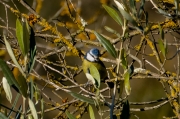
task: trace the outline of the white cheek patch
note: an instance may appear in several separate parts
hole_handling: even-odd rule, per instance
[[[95,84],[95,80],[92,75],[91,75],[88,73],[85,74],[88,80],[94,84]]]
[[[86,57],[87,59],[88,60],[92,62],[96,61],[95,60],[94,57],[92,57],[88,52]]]

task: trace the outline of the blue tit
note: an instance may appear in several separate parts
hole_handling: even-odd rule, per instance
[[[100,53],[98,49],[96,48],[92,48],[94,49],[89,50],[84,57],[83,64],[82,62],[82,67],[85,74],[90,73],[89,69],[90,65],[94,65],[97,69],[99,72],[101,81],[102,81],[104,82],[107,77],[107,71],[105,66],[101,60],[99,59]]]

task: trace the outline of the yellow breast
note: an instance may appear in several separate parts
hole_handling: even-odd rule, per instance
[[[84,58],[82,65],[84,73],[88,73],[88,67],[89,69],[90,65],[94,65],[98,70],[99,71],[101,80],[104,81],[107,76],[107,73],[105,65],[104,66],[103,62],[99,61],[100,62],[91,62],[85,59]]]

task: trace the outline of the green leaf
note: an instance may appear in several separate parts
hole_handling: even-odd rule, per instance
[[[141,15],[143,15],[144,11],[145,0],[141,0],[140,3],[140,7],[138,12],[138,16],[140,19]],[[147,25],[147,20],[148,20],[146,17],[146,23]]]
[[[160,38],[158,41],[159,47],[164,57],[166,57],[166,48],[162,40]]]
[[[13,103],[11,103],[12,107],[11,109],[13,110],[17,108],[16,105],[19,99],[20,95],[21,94],[17,93]],[[21,111],[20,110],[16,112],[16,114],[15,119],[18,119],[16,118],[20,117],[21,114],[20,113]],[[13,112],[11,110],[8,115],[9,118],[11,116]],[[22,107],[22,105],[19,106]]]
[[[111,41],[109,41],[100,34],[95,31],[94,32],[94,33],[99,41],[108,52],[115,58],[117,58],[117,54],[115,49],[111,43],[109,42]]]
[[[168,13],[161,9],[157,7],[158,12],[161,14],[162,14],[167,17],[171,18],[172,17],[171,14]]]
[[[120,11],[122,15],[125,19],[129,21],[136,27],[138,27],[138,23],[134,20],[130,14],[125,11],[126,10],[121,9],[121,11]]]
[[[123,104],[122,114],[121,112],[120,118],[123,119],[129,119],[130,117],[130,108],[128,100]]]
[[[70,92],[71,95],[76,98],[84,102],[91,103],[89,104],[94,104],[94,100],[90,98],[84,96],[80,94],[78,94],[74,92]]]
[[[25,78],[25,75],[22,69],[16,59],[11,47],[8,41],[7,41],[5,36],[4,35],[4,39],[7,50],[12,60],[16,66],[22,74]]]
[[[26,80],[22,75],[23,74],[20,74],[16,77],[18,77],[17,81],[18,83],[23,96],[26,98],[27,97],[27,93],[28,87]]]
[[[94,99],[94,104],[97,110],[101,110],[99,102],[99,99],[97,98]]]
[[[95,117],[93,109],[91,105],[89,105],[89,111],[90,119],[95,119]]]
[[[34,104],[30,98],[28,99],[29,101],[29,106],[32,114],[34,118],[34,119],[38,119],[37,111],[36,110]]]
[[[131,91],[130,82],[130,74],[127,70],[124,75],[124,83],[125,91],[127,95],[130,95]]]
[[[159,28],[161,39],[164,40],[164,32],[160,24],[159,23]]]
[[[11,104],[12,97],[12,94],[9,83],[8,82],[6,78],[4,77],[3,76],[2,82],[4,90],[6,94],[6,97]]]
[[[100,96],[100,90],[98,89],[97,88],[95,92],[95,96],[98,100]]]
[[[30,73],[33,68],[35,61],[36,57],[35,59],[36,53],[36,46],[35,35],[33,30],[31,26],[30,28],[31,32],[30,37],[30,59],[28,60],[30,60],[28,64],[28,73]]]
[[[68,112],[67,110],[66,112],[65,112],[68,118],[71,119],[76,119],[76,117]]]
[[[121,55],[120,59],[121,57],[121,62],[122,66],[124,69],[125,71],[128,67],[128,64],[126,58],[126,54],[124,48],[122,48],[121,51]]]
[[[140,7],[143,8],[145,4],[145,0],[141,0],[140,3]]]
[[[37,103],[41,98],[40,91],[38,87],[36,86],[38,85],[34,85],[34,95],[36,102]]]
[[[119,38],[120,36],[120,34],[115,30],[107,26],[103,27],[109,32],[114,34],[118,36]]]
[[[0,119],[8,119],[4,114],[0,112]]]
[[[22,22],[18,19],[20,18],[17,18],[16,23],[16,36],[18,40],[19,45],[23,55],[26,56],[29,50],[29,40],[30,36],[29,33],[30,35],[29,30],[29,26],[26,20],[26,22]]]
[[[115,1],[116,5],[117,5],[118,9],[121,13],[124,18],[129,21],[136,27],[138,27],[138,26],[137,22],[133,19],[131,15],[125,11],[121,4],[117,1]]]
[[[40,100],[41,104],[41,118],[45,117],[44,116],[44,102],[43,98]]]
[[[122,26],[123,24],[123,23],[117,12],[112,8],[104,4],[102,5],[104,8],[108,13],[118,24]]]
[[[8,66],[5,62],[5,60],[4,62],[1,58],[0,61],[0,67],[2,70],[3,74],[6,78],[10,86],[15,86],[13,87],[17,90],[15,91],[19,91],[20,89],[19,85],[14,76],[12,73],[12,72]]]
[[[134,16],[137,16],[136,5],[136,1],[134,0],[129,0],[129,2],[130,8]]]
[[[34,83],[31,77],[30,79],[30,92],[31,96],[30,94],[31,101],[33,99],[34,93]]]
[[[95,80],[95,84],[96,88],[100,88],[101,78],[100,80],[100,75],[98,70],[94,65],[90,65],[89,69],[90,73],[90,74]]]

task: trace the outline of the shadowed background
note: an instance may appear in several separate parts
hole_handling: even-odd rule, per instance
[[[98,32],[106,35],[111,38],[117,38],[105,30],[104,31],[104,26],[109,26],[117,31],[122,34],[121,28],[107,13],[103,8],[99,0],[81,0],[81,4],[79,8],[77,2],[78,1],[73,0],[74,5],[75,9],[81,11],[79,15],[86,21],[89,23],[86,28],[98,31]],[[166,95],[160,82],[156,79],[131,79],[131,84],[132,92],[128,98],[129,102],[144,102],[156,100],[166,96]],[[41,7],[40,5],[38,10],[37,6],[35,6],[39,4],[37,3],[33,6],[34,1],[26,1],[30,6],[34,7],[38,14],[47,20],[51,24],[54,26],[59,21],[66,22],[68,21],[73,22],[67,15],[63,15],[63,9],[56,17],[55,13],[63,7],[63,3],[65,8],[67,7],[65,1],[61,0],[60,1],[54,0],[44,0]],[[150,110],[142,112],[132,112],[136,115],[141,119],[145,118],[150,119],[154,118],[156,119],[160,119],[164,116],[173,116],[172,108],[168,102],[167,104],[157,109]],[[50,42],[51,38],[44,39],[40,37],[36,37],[37,47],[38,53],[44,54],[55,51],[62,47]],[[73,98],[70,95],[63,91],[55,91],[51,86],[47,87],[42,91],[49,97],[54,101],[59,103],[63,105],[62,100],[68,98],[69,100]],[[157,13],[155,9],[151,9],[154,7],[149,3],[151,2],[146,2],[145,9],[149,15],[149,21],[158,23],[164,21],[165,17]],[[57,73],[50,70],[46,70],[42,65],[36,62],[34,68],[39,75],[47,79],[47,75],[47,71],[53,73],[52,79],[56,79],[57,82],[63,77]],[[81,66],[82,60],[78,57],[74,57],[71,53],[67,53],[65,58],[67,65],[72,66]],[[174,67],[177,61],[175,56],[175,58],[165,63],[165,69],[171,72],[176,72]],[[8,25],[15,28],[15,22],[17,17],[12,13],[8,9]],[[70,37],[70,33],[68,32],[74,33],[78,28],[73,29],[69,28],[69,32],[65,27],[56,27],[64,36]],[[76,44],[77,49],[81,50],[86,51],[95,46],[85,44],[85,43],[80,42]],[[88,82],[84,74],[81,73],[74,78],[77,83],[81,84]],[[45,113],[44,119],[54,118],[59,112],[59,109]],[[30,12],[18,2],[14,1],[16,5],[20,12],[27,14]],[[139,43],[141,36],[134,36],[131,41],[131,46],[133,47]],[[172,46],[168,46],[168,53],[167,57],[171,57],[177,50]],[[59,60],[57,54],[51,56],[46,59],[47,61],[56,62]],[[0,17],[5,20],[6,18],[4,5],[0,4],[1,13]],[[43,81],[36,78],[35,81],[41,90],[45,84]],[[155,57],[144,56],[156,66],[158,64]],[[1,99],[1,103],[5,104],[10,106],[10,103],[6,101],[5,95],[2,94]],[[173,38],[170,34],[166,34],[165,37],[168,43],[171,43]],[[131,105],[132,108],[154,106],[155,105],[143,105],[139,106],[135,105]],[[150,66],[145,68],[151,71],[156,73],[159,72]],[[90,40],[84,35],[77,37],[82,40]],[[113,59],[108,53],[106,53],[101,57]],[[63,72],[63,69],[57,66],[49,65],[62,72]],[[71,85],[73,84],[65,80],[60,83],[67,85]],[[85,113],[81,118],[89,118],[89,114]],[[152,53],[151,49],[147,47],[146,52],[148,54]],[[112,63],[105,62],[106,67],[111,67]],[[14,6],[10,0],[6,3],[14,8]],[[94,36],[90,36],[92,41],[97,41]],[[135,50],[130,49],[130,54],[135,54]],[[139,64],[135,62],[134,67],[138,69]],[[35,28],[35,32],[42,28],[40,26]],[[4,59],[9,60],[9,55],[5,56],[4,55]],[[56,92],[62,99],[58,98],[53,92]],[[5,31],[2,29],[0,29],[1,36]],[[73,88],[73,91],[79,91],[79,88]],[[44,98],[46,102],[51,102],[48,98]],[[109,6],[115,5],[111,0]],[[93,106],[95,114],[98,110]],[[154,38],[158,40],[160,36],[158,35]],[[132,114],[131,119],[137,119]],[[75,107],[72,107],[68,110],[72,111]],[[0,25],[5,23],[0,20]],[[129,57],[128,60],[130,62],[133,60]],[[119,48],[119,44],[116,44],[116,47]],[[97,47],[101,50],[104,49],[101,47]],[[138,57],[139,58],[143,57],[140,54]],[[46,108],[50,108],[52,106],[46,106]],[[49,33],[45,31],[44,34]],[[76,14],[73,12],[74,16]],[[139,6],[139,3],[136,4]],[[21,103],[21,100],[18,101]],[[79,114],[75,113],[74,115]],[[39,0],[35,1],[38,2]],[[54,18],[51,17],[55,16]],[[2,78],[2,72],[1,75]],[[45,95],[42,96],[45,97]]]

